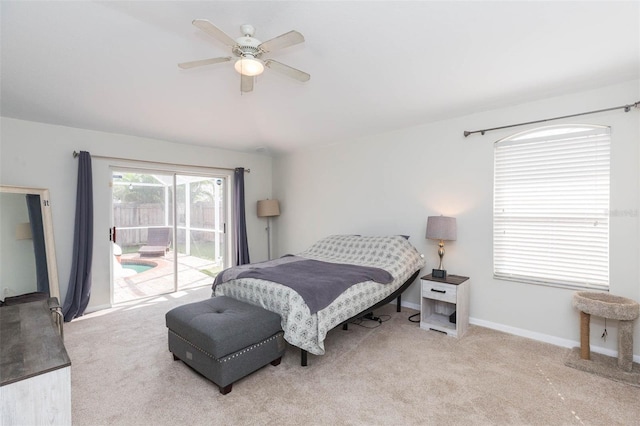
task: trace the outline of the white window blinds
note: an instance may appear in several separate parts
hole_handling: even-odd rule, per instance
[[[584,126],[553,126],[522,133],[495,143],[494,158],[494,278],[576,288],[609,289],[609,198],[610,176],[610,129],[606,127]]]

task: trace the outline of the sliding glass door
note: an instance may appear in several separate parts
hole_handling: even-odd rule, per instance
[[[112,192],[113,222],[110,234],[113,241],[113,271],[112,276],[113,302],[117,303],[176,291],[182,289],[211,284],[216,274],[224,267],[227,250],[226,225],[226,176],[201,176],[161,172],[141,172],[133,170],[113,170]]]
[[[224,267],[224,256],[226,252],[224,196],[226,179],[217,177],[202,177],[182,175],[176,175],[176,216],[177,220],[176,235],[176,250],[178,258],[178,289],[211,284],[215,275]]]

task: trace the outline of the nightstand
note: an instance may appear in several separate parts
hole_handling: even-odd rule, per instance
[[[469,316],[469,277],[450,275],[443,279],[433,277],[429,274],[421,278],[421,318],[420,325],[422,329],[438,331],[454,337],[462,337],[468,328]]]

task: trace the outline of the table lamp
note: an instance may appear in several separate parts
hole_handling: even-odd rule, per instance
[[[438,253],[440,260],[438,268],[432,270],[432,277],[446,279],[446,270],[443,269],[443,258],[445,253],[444,246],[444,241],[452,241],[456,240],[457,234],[457,230],[456,219],[452,217],[438,216],[429,216],[427,222],[426,239],[439,240],[439,248]]]

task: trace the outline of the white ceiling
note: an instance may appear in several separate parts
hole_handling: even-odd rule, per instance
[[[568,1],[557,2],[523,1],[412,1],[338,1],[241,1],[37,2],[1,1],[1,112],[3,116],[60,125],[252,152],[276,153],[333,143],[478,111],[638,78],[640,74],[640,2]],[[305,36],[306,42],[267,56],[312,74],[311,80],[304,84],[267,69],[249,94],[240,94],[240,79],[230,62],[181,71],[176,63],[230,54],[225,46],[190,24],[194,18],[207,19],[235,38],[240,36],[239,25],[250,22],[256,29],[255,38],[265,41],[295,28]]]

